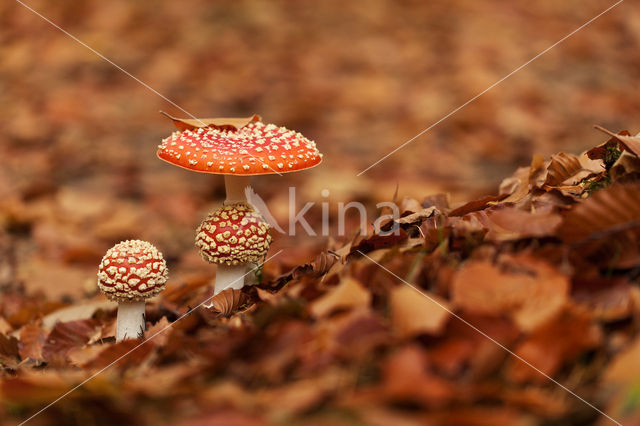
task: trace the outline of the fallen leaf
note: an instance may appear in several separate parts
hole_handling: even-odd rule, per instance
[[[91,319],[86,319],[68,322],[58,323],[49,334],[42,349],[43,360],[48,361],[62,359],[66,356],[67,352],[73,348],[84,346],[89,341],[91,337],[98,329],[99,325],[98,321]]]
[[[562,217],[558,214],[549,212],[539,212],[531,213],[514,208],[506,208],[493,208],[487,212],[487,219],[486,226],[488,230],[486,237],[487,240],[498,242],[528,238],[538,238],[552,236],[562,221]]]
[[[172,329],[171,324],[164,315],[161,319],[147,329],[145,333],[145,339],[150,340],[152,344],[158,347],[161,347],[166,345],[168,341],[169,337],[172,333]]]
[[[20,331],[20,343],[19,345],[21,358],[25,359],[29,358],[36,361],[42,361],[43,359],[42,351],[48,334],[38,323],[32,323],[24,326]]]
[[[619,157],[616,161],[611,167],[609,171],[612,179],[616,181],[620,181],[623,179],[632,178],[635,173],[635,175],[640,174],[640,159],[638,156],[631,154],[627,151],[624,151]]]
[[[210,310],[213,312],[225,317],[229,317],[247,303],[248,299],[246,295],[240,290],[232,289],[226,289],[215,296],[213,296],[210,302],[211,306]]]
[[[13,328],[10,323],[7,322],[4,318],[0,316],[0,334],[3,334],[8,335],[13,329]]]
[[[631,136],[628,131],[624,131],[616,134],[600,126],[596,125],[595,128],[607,134],[622,144],[622,148],[636,155],[636,156],[640,156],[640,134],[635,136]]]
[[[448,214],[448,217],[463,216],[469,213],[484,209],[488,207],[494,203],[501,201],[507,198],[507,194],[501,194],[496,196],[487,196],[480,199],[468,202],[450,211]]]
[[[603,383],[617,386],[624,385],[628,386],[637,383],[640,379],[640,364],[638,361],[640,358],[640,337],[636,337],[630,344],[617,354],[607,368],[603,376]]]
[[[570,178],[574,177],[583,170],[580,162],[577,156],[562,152],[552,156],[548,166],[546,179],[544,181],[544,185],[549,186],[558,186],[566,181]],[[571,185],[576,183],[583,179],[586,175],[584,177],[573,179]],[[587,175],[591,172],[587,171]]]
[[[14,337],[10,336],[5,336],[4,334],[0,334],[0,364],[7,367],[12,368],[16,368],[19,357],[19,344],[18,340]]]
[[[455,388],[445,380],[438,377],[429,371],[429,364],[427,356],[422,349],[413,345],[399,349],[386,359],[382,367],[383,375],[383,391],[389,400],[393,402],[415,402],[431,407],[443,406],[455,397]]]
[[[406,338],[421,334],[438,335],[442,333],[451,314],[446,309],[450,309],[448,302],[435,295],[421,289],[428,297],[403,284],[391,290],[390,298],[391,318],[392,325],[399,335]]]
[[[451,287],[452,304],[469,312],[496,315],[508,314],[524,332],[534,330],[552,318],[562,309],[568,298],[569,282],[566,276],[560,273],[543,261],[524,255],[503,257],[498,265],[483,261],[467,261],[455,276]]]
[[[119,369],[124,370],[140,366],[151,354],[155,349],[154,345],[149,342],[144,344],[141,340],[128,339],[116,343],[105,345],[97,345],[103,350],[89,350],[86,355],[91,355],[82,360],[84,368],[92,370],[100,370],[112,364],[116,365]]]
[[[312,302],[310,309],[311,314],[315,317],[323,317],[338,309],[346,309],[369,306],[371,299],[371,295],[368,290],[363,287],[358,281],[350,277],[344,277],[337,286],[330,289],[327,294]]]
[[[353,246],[351,248],[347,258],[354,257],[358,257],[362,256],[362,253],[366,254],[373,251],[394,246],[406,240],[408,237],[407,233],[401,228],[396,231],[383,235],[375,234],[369,237],[363,239]]]
[[[593,321],[591,314],[584,310],[573,307],[567,307],[553,319],[532,332],[527,339],[516,347],[515,353],[548,376],[554,377],[563,365],[573,362],[578,356],[600,345],[603,337],[600,329]],[[547,383],[549,379],[515,358],[508,373],[511,379],[517,382],[526,382]]]
[[[46,330],[51,330],[59,322],[68,322],[87,319],[91,318],[99,310],[113,310],[117,309],[117,302],[102,300],[96,300],[56,310],[45,316],[42,321],[42,327]]]
[[[640,184],[614,184],[607,188],[600,190],[570,211],[565,217],[558,230],[558,234],[565,242],[576,243],[590,238],[601,237],[614,232],[639,226],[640,222]]]

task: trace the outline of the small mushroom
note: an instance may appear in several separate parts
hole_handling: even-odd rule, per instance
[[[270,174],[280,174],[302,170],[316,166],[322,161],[322,155],[316,147],[315,143],[299,133],[286,128],[260,122],[258,115],[246,119],[206,119],[192,120],[171,118],[179,129],[159,145],[157,154],[160,159],[183,168],[198,172],[224,175],[226,192],[225,205],[234,205],[240,202],[246,202],[246,188],[250,186],[250,176]],[[230,279],[234,283],[245,274],[246,267],[231,264],[221,263],[218,268],[218,281],[223,277],[228,285]],[[215,283],[216,293],[223,287]],[[234,268],[234,273],[230,272],[227,268]]]
[[[195,244],[204,260],[218,265],[214,294],[218,294],[226,288],[239,289],[244,286],[244,276],[248,263],[258,263],[265,257],[272,239],[268,232],[270,227],[262,218],[249,204],[241,202],[229,205],[224,205],[209,215],[198,228],[196,236]]]
[[[118,302],[116,333],[116,341],[143,337],[145,329],[145,300],[158,294],[163,290],[168,277],[168,269],[161,253],[150,243],[138,240],[126,240],[109,249],[103,258],[99,266],[98,277],[98,286],[101,291],[108,299]]]

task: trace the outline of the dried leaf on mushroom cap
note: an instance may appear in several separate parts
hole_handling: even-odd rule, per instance
[[[159,112],[173,121],[174,125],[181,131],[207,127],[215,128],[228,131],[236,131],[241,128],[254,121],[261,121],[261,117],[259,115],[255,114],[249,117],[241,118],[191,118],[193,119],[177,118],[172,116],[162,111]]]

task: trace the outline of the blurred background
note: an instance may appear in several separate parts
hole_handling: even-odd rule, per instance
[[[296,185],[299,205],[309,201],[363,201],[375,211],[375,203],[405,196],[419,200],[430,194],[449,191],[454,202],[497,192],[497,184],[535,154],[548,155],[559,151],[578,152],[605,139],[591,127],[595,122],[613,130],[639,131],[640,97],[635,95],[640,79],[640,7],[626,1],[358,178],[358,173],[613,4],[598,0],[484,1],[458,0],[447,2],[403,1],[216,1],[194,0],[141,2],[122,1],[28,0],[30,6],[195,116],[201,117],[262,115],[264,121],[292,128],[315,140],[325,156],[321,166],[303,173],[259,178],[254,187],[276,214],[287,215],[287,186]],[[224,194],[222,177],[190,173],[156,159],[155,146],[174,130],[172,123],[157,112],[161,109],[179,117],[185,114],[15,1],[0,3],[0,218],[1,228],[0,285],[18,277],[32,292],[42,291],[54,298],[95,291],[95,268],[106,249],[122,239],[137,238],[153,241],[169,259],[174,281],[186,280],[193,273],[212,274],[213,268],[201,261],[193,247],[193,230]],[[279,247],[292,248],[282,257],[295,266],[327,239],[280,238]]]

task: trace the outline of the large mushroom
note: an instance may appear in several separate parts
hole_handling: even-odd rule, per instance
[[[246,118],[216,119],[179,119],[171,117],[178,130],[160,143],[157,153],[159,158],[177,166],[196,172],[224,175],[226,194],[225,206],[247,203],[245,192],[250,185],[252,176],[270,174],[280,174],[302,170],[316,166],[322,161],[322,155],[317,149],[315,143],[297,132],[271,124],[262,123],[258,115]],[[244,286],[243,276],[246,270],[246,262],[238,260],[238,264],[233,264],[233,260],[219,263],[215,288],[217,293],[231,284],[235,289]]]
[[[138,240],[128,240],[119,243],[107,251],[99,266],[98,277],[98,287],[108,299],[118,302],[118,307],[116,331],[116,341],[143,337],[145,329],[145,300],[158,294],[163,290],[168,277],[168,269],[161,253],[150,243]]]

